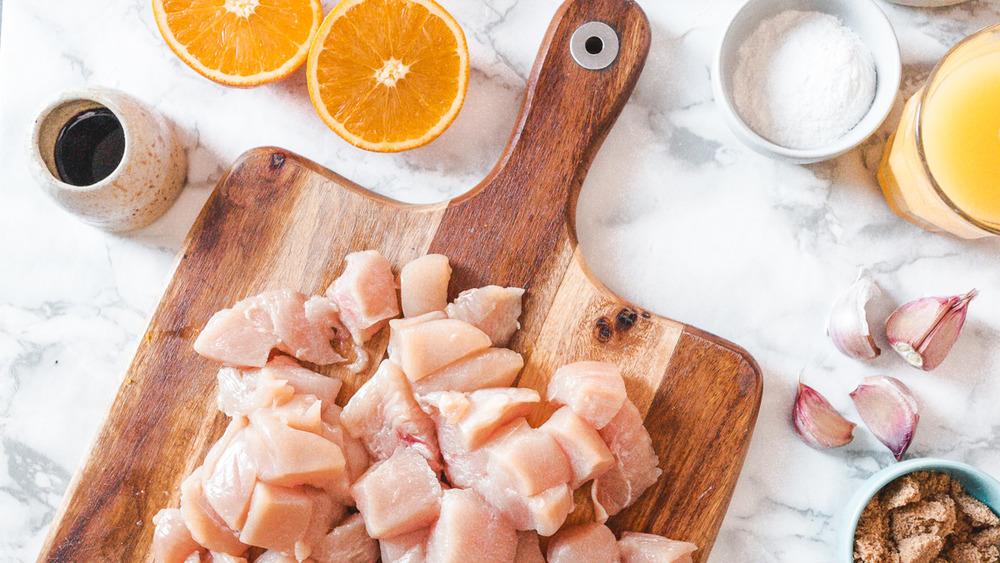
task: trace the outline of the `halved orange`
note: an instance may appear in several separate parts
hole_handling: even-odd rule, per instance
[[[312,40],[322,20],[321,0],[152,0],[156,23],[168,46],[187,64],[200,74],[214,81],[230,86],[249,87],[281,79],[289,75],[305,61]]]
[[[441,134],[455,119],[464,101],[468,85],[469,63],[465,36],[456,21],[433,0],[344,0],[328,14],[311,46],[307,63],[307,78],[310,97],[319,115],[328,126],[348,142],[363,149],[382,152],[396,152],[425,145]]]

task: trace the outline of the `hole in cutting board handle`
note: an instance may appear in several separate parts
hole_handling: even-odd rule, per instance
[[[581,25],[576,29],[571,37],[569,49],[574,61],[582,67],[589,70],[600,70],[608,67],[616,60],[619,50],[619,37],[613,28],[605,23],[596,21],[591,21]]]

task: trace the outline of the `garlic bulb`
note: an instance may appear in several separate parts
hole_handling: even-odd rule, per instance
[[[896,309],[889,317],[886,326],[886,334],[894,350],[913,366],[927,371],[935,368],[945,359],[957,338],[965,321],[969,302],[978,295],[978,291],[974,289],[964,295],[948,297],[934,297],[919,299],[905,304]]]
[[[888,447],[898,461],[907,450],[913,438],[919,418],[917,403],[912,393],[906,385],[894,378],[886,376],[873,376],[864,379],[850,395],[861,418],[878,440]]]
[[[866,307],[869,301],[882,292],[870,276],[859,274],[857,280],[838,298],[833,307],[828,322],[828,334],[837,348],[846,355],[852,358],[862,360],[870,360],[879,356],[881,351],[876,345],[872,337],[866,315]]]
[[[808,444],[816,448],[825,449],[838,447],[848,444],[853,438],[853,431],[856,425],[844,419],[822,395],[800,381],[797,392],[792,414],[793,426],[800,437]]]

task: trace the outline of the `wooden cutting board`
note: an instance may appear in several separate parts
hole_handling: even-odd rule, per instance
[[[138,561],[148,559],[153,515],[162,508],[179,506],[179,483],[201,462],[207,449],[222,433],[226,418],[215,409],[217,365],[193,353],[192,343],[212,313],[260,291],[286,287],[319,294],[339,275],[346,253],[375,248],[397,267],[428,252],[447,254],[455,267],[450,292],[490,284],[527,288],[522,326],[511,345],[527,362],[518,384],[542,390],[555,367],[582,359],[606,360],[622,366],[630,398],[644,414],[665,474],[636,504],[609,521],[615,531],[638,530],[698,543],[695,561],[705,561],[725,514],[749,444],[761,398],[761,376],[755,361],[741,348],[702,331],[650,313],[619,299],[598,283],[579,255],[574,223],[577,195],[594,155],[628,99],[643,66],[650,44],[650,27],[641,9],[629,0],[570,0],[558,10],[541,46],[515,130],[497,166],[481,184],[462,197],[441,204],[413,206],[383,198],[303,158],[278,148],[259,148],[244,154],[221,180],[192,229],[175,265],[175,272],[148,325],[105,422],[89,454],[73,478],[39,558],[48,561]],[[574,62],[568,47],[572,32],[589,20],[605,22],[615,30],[621,43],[617,60],[604,70],[586,70]],[[368,372],[356,377],[335,366],[319,370],[346,379],[339,401],[342,405],[379,363],[374,360]],[[385,331],[369,343],[377,360],[388,342]],[[585,500],[570,519],[586,520],[591,508]]]

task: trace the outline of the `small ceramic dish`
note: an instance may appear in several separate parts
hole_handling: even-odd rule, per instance
[[[715,101],[726,123],[737,137],[753,150],[776,159],[798,163],[811,163],[830,159],[846,152],[861,143],[877,130],[891,110],[899,88],[901,73],[901,62],[897,38],[886,16],[873,0],[749,0],[733,17],[724,33],[713,62],[712,79]],[[733,96],[733,79],[738,61],[739,49],[760,24],[786,10],[814,11],[834,15],[846,26],[854,31],[871,52],[876,68],[876,89],[873,102],[866,115],[847,133],[832,143],[817,148],[795,149],[781,146],[766,139],[751,129],[739,115]]]
[[[868,478],[849,500],[843,512],[838,534],[837,550],[835,559],[836,563],[853,563],[854,538],[858,521],[863,510],[874,495],[896,478],[912,472],[925,470],[945,473],[963,485],[968,493],[985,504],[996,513],[1000,513],[1000,482],[981,470],[963,463],[941,459],[929,458],[918,458],[897,463],[879,471]]]

